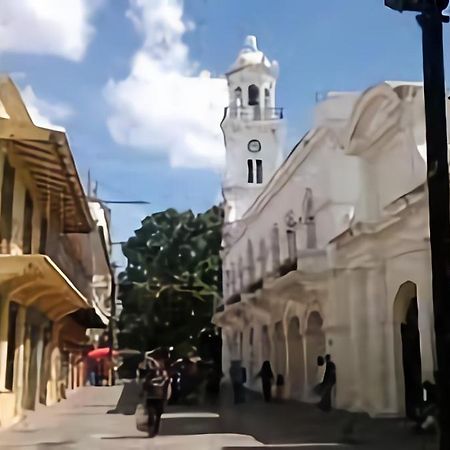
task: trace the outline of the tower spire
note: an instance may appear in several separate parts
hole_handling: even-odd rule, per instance
[[[244,44],[244,49],[247,50],[254,52],[256,52],[258,51],[257,42],[256,36],[252,35],[248,35],[245,39]]]

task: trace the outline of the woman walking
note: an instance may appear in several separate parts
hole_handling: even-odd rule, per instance
[[[257,377],[261,377],[262,385],[263,394],[265,402],[270,402],[272,397],[272,384],[274,377],[271,367],[270,362],[267,360],[263,362],[262,367],[260,371],[257,375]]]

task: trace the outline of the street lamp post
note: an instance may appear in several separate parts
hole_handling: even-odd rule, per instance
[[[419,12],[417,19],[422,31],[424,90],[427,151],[427,176],[429,207],[429,218],[433,299],[437,368],[436,380],[439,394],[440,450],[450,450],[450,249],[449,178],[446,109],[446,100],[443,51],[443,22],[448,22],[448,18],[441,13],[447,8],[449,0],[385,0],[385,5],[398,11],[412,11]]]

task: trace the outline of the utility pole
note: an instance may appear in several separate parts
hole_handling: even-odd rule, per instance
[[[440,450],[450,450],[450,248],[449,179],[446,107],[443,48],[443,23],[449,19],[441,13],[447,8],[449,0],[385,0],[385,5],[400,12],[405,11],[421,12],[416,18],[422,30],[424,88],[427,154],[427,176],[429,207],[429,218],[433,299],[437,368],[436,380],[439,396],[438,400],[440,429],[439,446]]]

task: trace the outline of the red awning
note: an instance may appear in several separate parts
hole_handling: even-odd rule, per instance
[[[101,359],[108,358],[110,355],[110,348],[108,347],[104,347],[102,348],[98,348],[93,350],[88,353],[88,357],[92,358],[93,359]],[[112,356],[117,356],[117,351],[113,350],[112,351]]]

